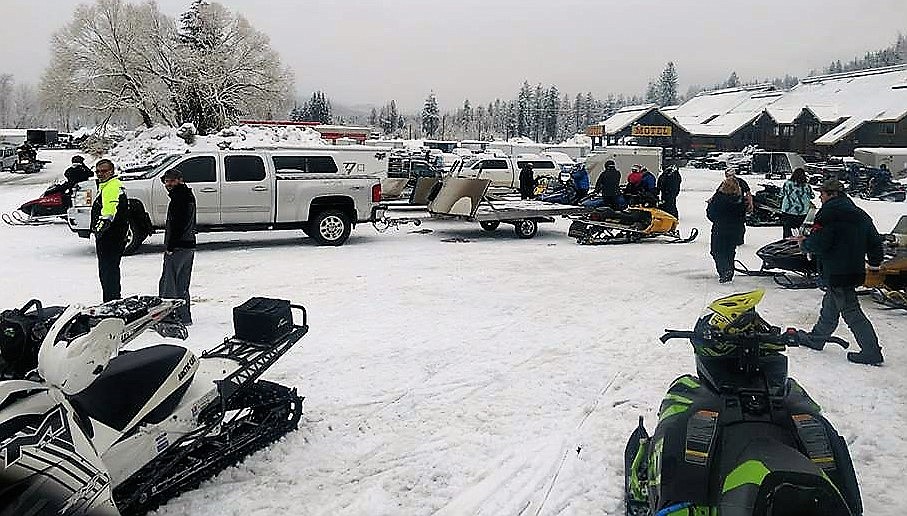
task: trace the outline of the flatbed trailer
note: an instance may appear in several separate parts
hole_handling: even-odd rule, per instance
[[[447,178],[440,189],[428,205],[428,210],[432,217],[444,219],[457,219],[469,222],[478,222],[484,231],[495,231],[502,223],[513,225],[515,233],[519,238],[528,239],[536,235],[539,223],[553,223],[557,216],[574,215],[585,212],[587,208],[557,204],[539,201],[516,199],[506,195],[502,196],[490,195],[488,191],[491,181],[487,179],[457,178]]]

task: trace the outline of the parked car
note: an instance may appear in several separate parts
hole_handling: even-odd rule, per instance
[[[199,232],[275,230],[301,229],[321,245],[340,246],[347,240],[355,223],[379,221],[384,215],[384,206],[380,204],[381,190],[379,179],[373,176],[349,174],[329,152],[274,150],[238,151],[201,151],[167,157],[156,167],[142,174],[121,177],[127,192],[130,210],[127,252],[134,253],[149,235],[165,226],[169,198],[160,178],[166,171],[177,168],[194,191],[197,203],[197,227]],[[73,206],[68,213],[68,222],[72,231],[85,238],[90,236],[91,202],[96,194],[93,180],[78,184],[73,193]]]

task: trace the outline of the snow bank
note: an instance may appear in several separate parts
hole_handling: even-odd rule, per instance
[[[328,145],[320,136],[319,132],[307,127],[289,127],[285,126],[261,127],[242,125],[228,127],[215,134],[207,136],[196,136],[193,143],[189,144],[177,134],[181,129],[164,126],[157,126],[150,128],[143,128],[126,134],[123,140],[115,144],[105,155],[120,167],[127,167],[149,162],[158,154],[179,154],[195,150],[226,149],[245,149],[267,147],[303,147]]]
[[[567,145],[578,145],[587,146],[591,148],[592,144],[592,138],[582,133],[577,133],[577,134],[561,143]]]

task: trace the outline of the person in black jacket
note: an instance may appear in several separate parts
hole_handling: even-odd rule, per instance
[[[601,195],[603,203],[602,205],[617,210],[621,209],[620,202],[620,184],[621,174],[613,160],[606,160],[604,167],[597,180],[594,190]]]
[[[717,191],[708,201],[707,212],[707,217],[712,223],[710,254],[714,259],[720,283],[724,283],[732,281],[734,273],[734,263],[737,245],[741,238],[744,230],[746,208],[742,198],[739,184],[732,176],[722,182]]]
[[[681,176],[676,166],[673,165],[668,167],[658,178],[657,183],[657,189],[660,195],[662,204],[662,209],[676,218],[679,218],[676,202],[676,200],[680,192],[681,184]]]
[[[115,175],[115,166],[109,159],[101,159],[96,164],[98,191],[91,208],[91,230],[95,237],[95,242],[99,276],[104,302],[121,298],[121,276],[120,263],[125,250],[129,228],[129,205],[124,186]]]
[[[522,199],[532,199],[535,184],[532,164],[527,162],[523,166],[520,170],[519,177],[519,191]]]
[[[883,241],[868,214],[856,206],[844,192],[844,185],[836,179],[829,179],[819,188],[822,206],[816,215],[814,223],[808,236],[793,237],[800,241],[804,250],[817,256],[821,276],[826,286],[818,320],[810,333],[819,336],[829,336],[834,332],[841,316],[852,332],[862,351],[848,353],[848,361],[864,364],[881,364],[883,359],[876,332],[861,308],[855,289],[864,283],[866,264],[877,269],[883,259]],[[821,344],[817,340],[805,343],[809,347],[819,350],[824,348],[824,339]]]
[[[69,187],[71,187],[79,183],[86,181],[92,177],[92,172],[84,163],[84,159],[81,155],[76,155],[71,158],[72,165],[65,170],[64,176]]]
[[[196,202],[193,192],[183,181],[181,172],[177,169],[171,169],[164,173],[162,180],[170,196],[165,229],[165,250],[162,273],[159,284],[159,296],[165,298],[182,298],[186,303],[175,312],[182,324],[192,325],[189,289],[196,245]]]

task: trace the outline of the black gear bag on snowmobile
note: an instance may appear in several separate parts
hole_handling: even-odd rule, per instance
[[[858,485],[846,442],[822,415],[819,407],[789,375],[784,349],[816,337],[794,329],[783,331],[764,322],[753,308],[762,295],[762,290],[719,299],[709,306],[716,312],[700,319],[693,331],[666,330],[661,342],[676,338],[689,339],[694,346],[698,376],[685,375],[672,382],[658,412],[658,425],[650,437],[641,420],[625,449],[626,514],[634,516],[771,516],[790,515],[855,516],[863,513]],[[823,340],[847,347],[847,343],[833,336]]]
[[[38,349],[49,328],[64,310],[64,307],[55,306],[51,307],[43,307],[40,301],[33,299],[26,303],[22,308],[5,310],[0,315],[0,372],[0,379],[24,378],[26,374],[33,370],[37,367]]]

